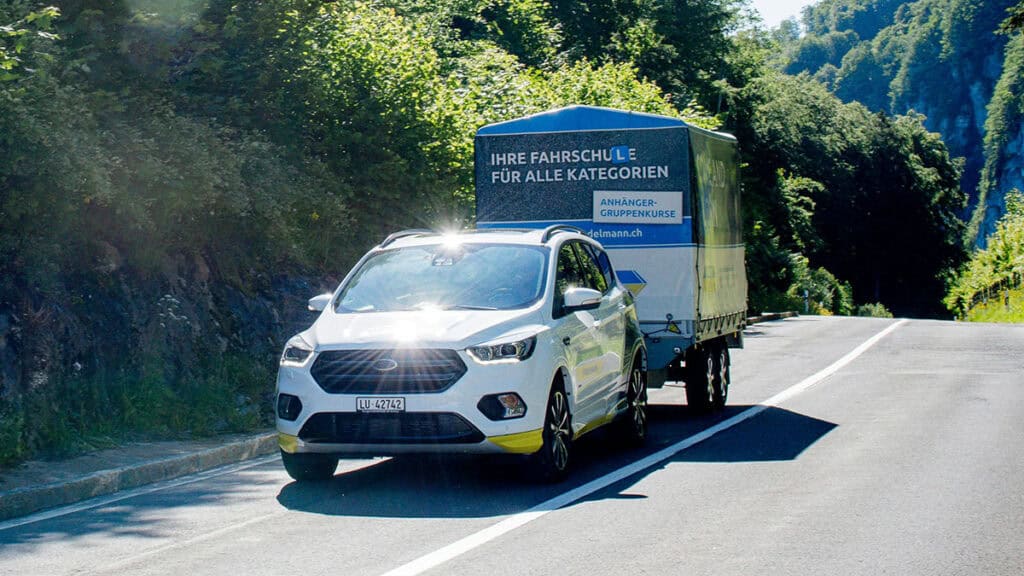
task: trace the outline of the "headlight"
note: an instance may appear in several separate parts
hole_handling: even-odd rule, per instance
[[[280,360],[281,365],[294,366],[300,367],[305,365],[313,353],[313,347],[309,345],[306,341],[299,336],[295,336],[286,345]]]
[[[514,362],[526,360],[532,355],[536,342],[536,337],[532,336],[528,338],[509,342],[479,345],[467,348],[467,352],[476,360],[481,363]]]

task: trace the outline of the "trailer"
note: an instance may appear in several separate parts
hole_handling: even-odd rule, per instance
[[[661,387],[666,380],[686,382],[688,404],[704,411],[725,406],[730,380],[729,348],[741,347],[746,318],[747,287],[740,210],[739,163],[735,137],[698,128],[677,118],[588,106],[570,106],[479,128],[475,140],[476,219],[478,228],[542,228],[557,224],[572,224],[607,248],[619,281],[633,292],[648,352],[648,387]]]

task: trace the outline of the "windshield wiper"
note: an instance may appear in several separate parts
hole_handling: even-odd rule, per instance
[[[447,310],[455,309],[466,310],[499,310],[499,308],[491,306],[460,305],[452,305],[444,307]]]

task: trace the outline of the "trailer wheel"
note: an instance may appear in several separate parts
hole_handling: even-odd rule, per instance
[[[688,405],[694,410],[701,412],[710,412],[714,407],[713,400],[715,395],[714,384],[716,372],[714,354],[716,347],[708,345],[694,346],[688,351],[686,361],[686,392]]]
[[[714,365],[714,370],[715,374],[713,382],[713,408],[720,409],[726,406],[731,378],[730,373],[730,359],[728,345],[723,344],[716,347],[717,349],[713,355],[715,360]]]

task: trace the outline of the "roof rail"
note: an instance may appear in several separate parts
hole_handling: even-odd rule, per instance
[[[546,243],[553,235],[559,232],[572,232],[585,235],[585,232],[581,229],[575,226],[564,224],[557,224],[545,228],[542,237],[542,243]]]
[[[382,248],[401,238],[412,236],[427,235],[437,235],[435,231],[428,229],[408,229],[393,233],[387,236],[379,245]]]

